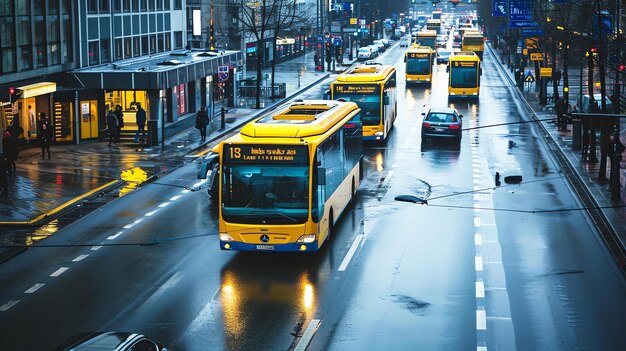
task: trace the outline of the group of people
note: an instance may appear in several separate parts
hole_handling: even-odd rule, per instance
[[[124,115],[121,107],[119,104],[115,106],[115,110],[109,110],[107,116],[107,126],[109,137],[108,147],[112,146],[112,143],[119,143],[120,139],[121,131],[124,126]],[[143,109],[141,105],[138,101],[135,105],[137,109],[136,114],[137,131],[134,138],[135,143],[139,142],[141,135],[145,141],[146,136],[145,127],[147,117],[145,109]]]

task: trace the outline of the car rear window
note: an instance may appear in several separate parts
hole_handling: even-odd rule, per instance
[[[428,114],[425,120],[431,122],[438,122],[443,123],[441,122],[452,123],[457,122],[457,120],[456,116],[452,114],[438,113],[430,113],[432,114]]]

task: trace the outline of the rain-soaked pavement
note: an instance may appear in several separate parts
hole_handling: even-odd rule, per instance
[[[308,345],[308,350],[453,350],[476,349],[528,350],[615,349],[626,343],[622,327],[626,313],[623,278],[599,241],[583,211],[549,211],[575,207],[578,203],[542,141],[528,124],[515,124],[524,119],[489,56],[486,60],[480,103],[463,101],[453,103],[464,116],[464,128],[483,127],[466,131],[460,149],[440,142],[422,146],[419,135],[420,113],[426,105],[447,105],[445,68],[438,66],[434,88],[406,87],[399,77],[398,121],[386,144],[369,145],[364,156],[364,176],[354,206],[344,213],[330,241],[319,253],[272,255],[220,251],[215,211],[204,191],[194,191],[196,167],[185,165],[169,171],[157,180],[101,207],[95,215],[85,217],[0,267],[0,349],[49,349],[76,332],[87,330],[120,330],[140,332],[158,339],[174,350],[302,350]],[[498,170],[516,170],[523,174],[523,184],[495,186],[493,175]],[[379,60],[398,66],[398,77],[403,76],[401,49],[395,48]],[[393,201],[401,193],[428,199],[427,205]],[[492,125],[504,122],[515,123],[497,128]]]

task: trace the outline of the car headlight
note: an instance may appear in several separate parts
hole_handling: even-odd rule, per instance
[[[297,242],[302,243],[311,243],[315,241],[316,239],[316,238],[315,234],[306,234],[301,236],[300,236]]]
[[[220,233],[220,241],[234,241],[234,239],[230,234],[226,233]]]

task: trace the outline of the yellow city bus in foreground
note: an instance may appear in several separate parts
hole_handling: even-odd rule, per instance
[[[363,128],[363,141],[385,141],[393,125],[397,115],[397,94],[396,69],[392,66],[371,61],[355,67],[338,76],[336,80],[330,85],[331,99],[335,100],[340,98],[350,101],[356,102],[361,109]]]
[[[477,31],[469,31],[464,33],[462,37],[462,44],[461,51],[468,51],[475,52],[482,61],[484,49],[484,38],[483,34]]]
[[[405,72],[406,84],[418,83],[432,84],[433,66],[433,56],[435,53],[430,47],[426,46],[412,45],[405,54]]]
[[[361,181],[363,149],[361,111],[355,103],[338,101],[313,100],[305,101],[300,100],[276,112],[259,118],[245,125],[238,134],[220,143],[214,151],[219,155],[219,237],[221,250],[274,251],[308,252],[318,250],[330,236],[333,226],[352,200]]]
[[[480,59],[474,52],[460,51],[450,57],[447,68],[449,75],[448,93],[450,98],[459,97],[463,97],[478,98],[480,89],[481,63]]]
[[[434,51],[436,48],[436,44],[437,32],[433,30],[423,30],[416,33],[414,41],[415,44],[419,44],[421,46],[426,46],[432,48]]]

